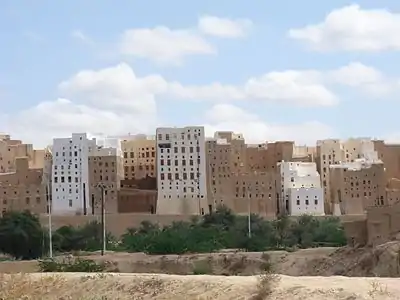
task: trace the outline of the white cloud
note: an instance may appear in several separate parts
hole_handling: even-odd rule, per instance
[[[86,35],[83,31],[79,30],[75,30],[71,32],[71,37],[75,39],[80,41],[81,42],[88,45],[93,45],[94,43],[91,38]]]
[[[156,126],[156,114],[142,113],[138,111],[134,114],[112,109],[107,110],[87,105],[75,103],[66,99],[56,99],[58,100],[44,102],[20,112],[15,115],[7,117],[3,120],[2,128],[4,128],[14,136],[27,142],[32,142],[38,147],[42,147],[50,143],[53,137],[63,137],[70,136],[72,132],[86,132],[91,133],[102,132],[106,134],[124,134],[128,131],[150,133],[152,129]]]
[[[232,19],[216,17],[216,16],[205,15],[200,17],[198,21],[198,27],[201,32],[208,35],[224,38],[238,38],[246,36],[251,30],[253,26],[253,22],[248,19]]]
[[[313,140],[327,136],[334,136],[328,127],[317,122],[287,125],[281,124],[266,123],[257,116],[244,111],[228,102],[235,100],[244,105],[248,101],[273,101],[301,106],[308,105],[321,106],[334,105],[337,101],[336,95],[325,86],[326,82],[334,83],[340,79],[347,78],[342,84],[349,83],[357,87],[365,83],[370,85],[372,81],[378,81],[385,77],[365,66],[354,64],[341,69],[324,72],[309,70],[296,70],[268,73],[262,76],[252,78],[239,85],[215,83],[203,85],[185,85],[181,83],[168,81],[160,75],[138,76],[127,63],[122,63],[117,65],[98,70],[82,70],[59,84],[60,99],[44,102],[18,113],[0,118],[0,127],[28,141],[33,141],[42,145],[50,141],[52,137],[65,136],[73,132],[85,131],[93,133],[102,132],[106,134],[124,134],[128,132],[143,132],[152,133],[157,125],[163,123],[157,114],[157,101],[168,101],[173,105],[175,99],[192,100],[208,100],[215,101],[214,106],[205,121],[206,128],[242,131],[250,141],[258,141],[266,139],[292,139],[303,141]],[[187,102],[179,105],[191,105]],[[356,78],[364,78],[362,82]]]
[[[178,65],[182,63],[184,58],[191,55],[208,55],[216,53],[216,49],[197,33],[190,30],[173,30],[167,27],[161,26],[150,29],[132,29],[124,31],[119,44],[119,50],[121,54],[152,60],[158,63],[169,64],[174,64]]]
[[[380,97],[383,96],[400,91],[400,82],[398,78],[392,78],[384,74],[380,71],[374,68],[358,62],[353,62],[343,67],[327,72],[325,78],[327,81],[357,89],[370,96]]]
[[[162,95],[185,100],[208,100],[217,101],[250,100],[285,103],[301,106],[327,106],[336,104],[338,100],[331,90],[325,87],[320,79],[321,75],[318,71],[293,71],[271,72],[259,77],[251,78],[240,85],[234,85],[218,83],[212,83],[204,85],[184,85],[178,82],[169,82],[159,75],[152,75],[139,78],[128,64],[122,63],[114,67],[111,67],[96,71],[90,70],[82,70],[69,79],[61,83],[59,87],[64,96],[74,96],[77,92],[90,102],[103,107],[110,105],[109,99],[113,99],[113,105],[119,105],[125,108],[129,107],[132,98],[150,98],[156,95]]]
[[[387,50],[400,50],[400,40],[397,35],[400,30],[400,14],[393,13],[385,9],[363,9],[358,5],[350,5],[332,11],[326,16],[323,22],[316,24],[308,25],[304,27],[292,29],[288,33],[291,38],[302,41],[310,45],[314,50],[327,51],[343,50],[348,51],[368,51],[373,52]]]
[[[337,136],[337,134],[333,129],[326,125],[316,121],[305,122],[298,124],[280,124],[268,123],[263,120],[256,114],[250,113],[239,107],[229,104],[217,104],[209,110],[206,116],[207,121],[204,125],[208,136],[212,136],[215,131],[232,131],[243,134],[247,143],[262,143],[267,141],[288,140],[293,140],[301,144],[314,145],[317,139],[322,139]]]
[[[252,78],[247,81],[245,87],[245,91],[249,98],[262,99],[306,106],[329,106],[337,104],[338,100],[334,93],[324,86],[321,80],[321,76],[320,72],[314,71],[302,71],[288,70],[290,71],[276,72],[271,72],[257,78]]]

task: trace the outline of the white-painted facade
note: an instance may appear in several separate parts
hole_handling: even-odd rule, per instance
[[[88,139],[86,133],[73,133],[71,138],[55,138],[53,141],[52,152],[53,156],[52,173],[52,213],[60,215],[67,214],[81,214],[87,211],[91,211],[89,197],[89,170],[88,163],[89,153],[96,148],[96,139]]]
[[[278,164],[280,170],[281,180],[281,206],[290,216],[297,216],[305,214],[320,215],[324,215],[324,193],[321,184],[320,176],[315,163],[305,162],[282,162]]]
[[[194,126],[195,127],[173,128],[158,128],[156,132],[157,182],[158,191],[157,214],[204,214],[207,210],[206,164],[204,127]]]

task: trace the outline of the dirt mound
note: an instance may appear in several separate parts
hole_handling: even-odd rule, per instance
[[[326,258],[318,260],[318,259],[311,261],[313,265],[309,265],[315,270],[308,275],[317,275],[328,276],[335,275],[367,277],[400,277],[400,242],[394,241],[383,244],[373,248],[360,248],[358,249],[346,247],[337,249]]]
[[[259,291],[259,278],[254,276],[244,277],[228,276],[211,276],[207,275],[199,276],[162,275],[142,274],[80,274],[74,273],[52,274],[33,274],[26,275],[2,275],[0,282],[0,299],[14,300],[19,299],[31,300],[36,299],[48,300],[53,299],[134,299],[151,300],[172,299],[176,300],[207,299],[231,300],[244,299],[255,299]],[[374,299],[378,300],[389,299],[398,299],[393,295],[400,295],[400,287],[395,279],[377,279],[333,277],[328,278],[318,277],[295,277],[281,276],[279,284],[273,287],[273,293],[267,298],[272,300],[303,299],[318,300],[322,299],[337,300]]]
[[[400,277],[400,241],[386,243],[374,248],[352,248],[348,247],[338,248],[316,248],[300,250],[294,252],[278,251],[272,251],[263,253],[257,252],[230,252],[203,254],[179,255],[147,255],[143,253],[107,253],[104,257],[96,254],[82,256],[85,258],[107,263],[107,272],[136,273],[153,273],[187,275],[197,274],[228,275],[254,275],[261,274],[270,264],[276,273],[292,276],[333,276],[338,275],[356,277]],[[37,261],[15,261],[13,262],[0,262],[0,273],[39,272]]]

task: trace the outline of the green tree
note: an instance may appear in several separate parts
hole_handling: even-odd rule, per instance
[[[0,251],[13,256],[18,259],[33,259],[41,257],[43,255],[47,245],[47,236],[45,232],[42,228],[38,217],[27,211],[23,212],[8,212],[4,214],[2,218],[0,218]]]
[[[93,251],[100,250],[102,246],[102,228],[100,223],[93,221],[81,227],[75,228],[71,226],[64,226],[57,229],[53,235],[53,246],[56,251],[62,252],[79,251],[77,250],[88,251]],[[108,231],[106,234],[106,240],[109,250],[109,247],[114,239]]]

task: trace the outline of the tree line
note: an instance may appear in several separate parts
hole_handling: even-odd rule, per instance
[[[336,247],[346,245],[346,239],[343,227],[337,217],[314,217],[306,215],[297,218],[281,217],[272,221],[265,220],[257,215],[251,215],[251,235],[248,234],[248,220],[246,216],[239,216],[232,213],[228,208],[220,206],[215,212],[199,217],[194,217],[188,222],[174,222],[168,226],[161,227],[157,224],[145,221],[137,228],[130,228],[118,239],[107,232],[107,250],[134,252],[144,252],[150,254],[176,254],[214,252],[223,249],[241,249],[247,251],[285,250],[294,250],[298,248],[305,248],[327,246]],[[26,211],[27,212],[7,212],[0,219],[0,252],[10,255],[17,259],[33,259],[44,257],[48,254],[49,244],[48,229],[42,227],[38,217]],[[101,249],[101,238],[102,234],[101,225],[97,222],[92,222],[80,227],[64,226],[59,228],[52,235],[53,248],[55,253],[62,253],[78,251],[96,251]]]

